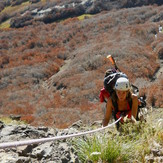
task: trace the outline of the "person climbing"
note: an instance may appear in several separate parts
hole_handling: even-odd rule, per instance
[[[118,78],[115,84],[114,89],[115,90],[112,94],[107,101],[106,110],[106,112],[104,116],[103,123],[103,127],[108,125],[110,119],[112,115],[112,113],[115,119],[119,119],[121,116],[122,118],[120,121],[120,123],[123,123],[124,121],[124,117],[128,116],[127,118],[131,119],[131,122],[134,118],[134,121],[137,117],[138,107],[138,97],[137,95],[132,93],[130,87],[129,79],[125,77],[122,77]],[[119,127],[119,122],[117,125],[117,130]]]

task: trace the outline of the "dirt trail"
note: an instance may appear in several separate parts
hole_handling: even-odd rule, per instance
[[[152,79],[153,80],[151,81],[156,80],[159,78],[163,78],[163,59],[159,59],[160,67],[155,73]]]
[[[68,60],[66,60],[64,65],[61,67],[59,72],[53,75],[48,79],[44,82],[43,82],[42,86],[44,87],[42,88],[48,89],[52,88],[50,87],[53,86],[53,79],[58,77],[60,75],[67,69],[68,69],[68,68],[70,65],[72,60],[70,59]]]
[[[158,71],[155,76],[156,76],[156,78],[162,77],[163,73],[163,65]]]
[[[155,75],[156,79],[160,77],[163,77],[163,59],[161,57],[159,60],[160,64],[160,68],[159,69],[156,73]]]

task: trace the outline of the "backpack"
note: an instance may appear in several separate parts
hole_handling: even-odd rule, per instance
[[[116,81],[119,77],[123,77],[128,78],[127,75],[121,72],[119,72],[115,69],[111,68],[107,70],[104,77],[104,87],[101,89],[99,97],[100,98],[100,102],[107,102],[107,99],[111,96],[114,91],[114,88]]]
[[[104,87],[106,90],[107,91],[108,91],[111,96],[114,91],[114,87],[116,82],[119,77],[123,77],[128,78],[127,75],[121,72],[114,71],[114,69],[111,69],[107,70],[107,71],[105,75],[104,82]]]
[[[108,69],[105,73],[104,80],[104,85],[102,89],[100,90],[100,94],[99,96],[100,102],[107,102],[107,99],[111,96],[114,91],[114,87],[116,82],[119,77],[124,77],[128,79],[127,75],[125,73],[117,71],[116,69],[112,68]],[[142,108],[146,106],[146,100],[145,102],[146,97],[145,94],[144,96],[140,96],[140,98],[138,95],[139,103],[139,108]],[[139,95],[139,91],[138,87],[132,84],[131,85],[131,89],[133,93]]]

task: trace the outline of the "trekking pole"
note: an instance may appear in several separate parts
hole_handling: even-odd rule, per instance
[[[109,59],[109,60],[112,64],[113,66],[114,64],[115,69],[120,71],[121,72],[119,68],[117,67],[116,62],[112,56],[110,54],[109,56],[108,54],[107,59]]]

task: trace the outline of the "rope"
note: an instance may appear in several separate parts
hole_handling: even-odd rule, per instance
[[[22,141],[9,142],[5,143],[0,143],[0,149],[10,148],[15,147],[27,145],[36,144],[48,142],[56,140],[64,139],[68,138],[81,136],[84,135],[93,133],[103,130],[112,126],[118,122],[120,121],[121,117],[119,119],[111,124],[107,125],[108,126],[103,127],[93,130],[82,132],[74,134],[59,136],[48,138],[34,139]]]

